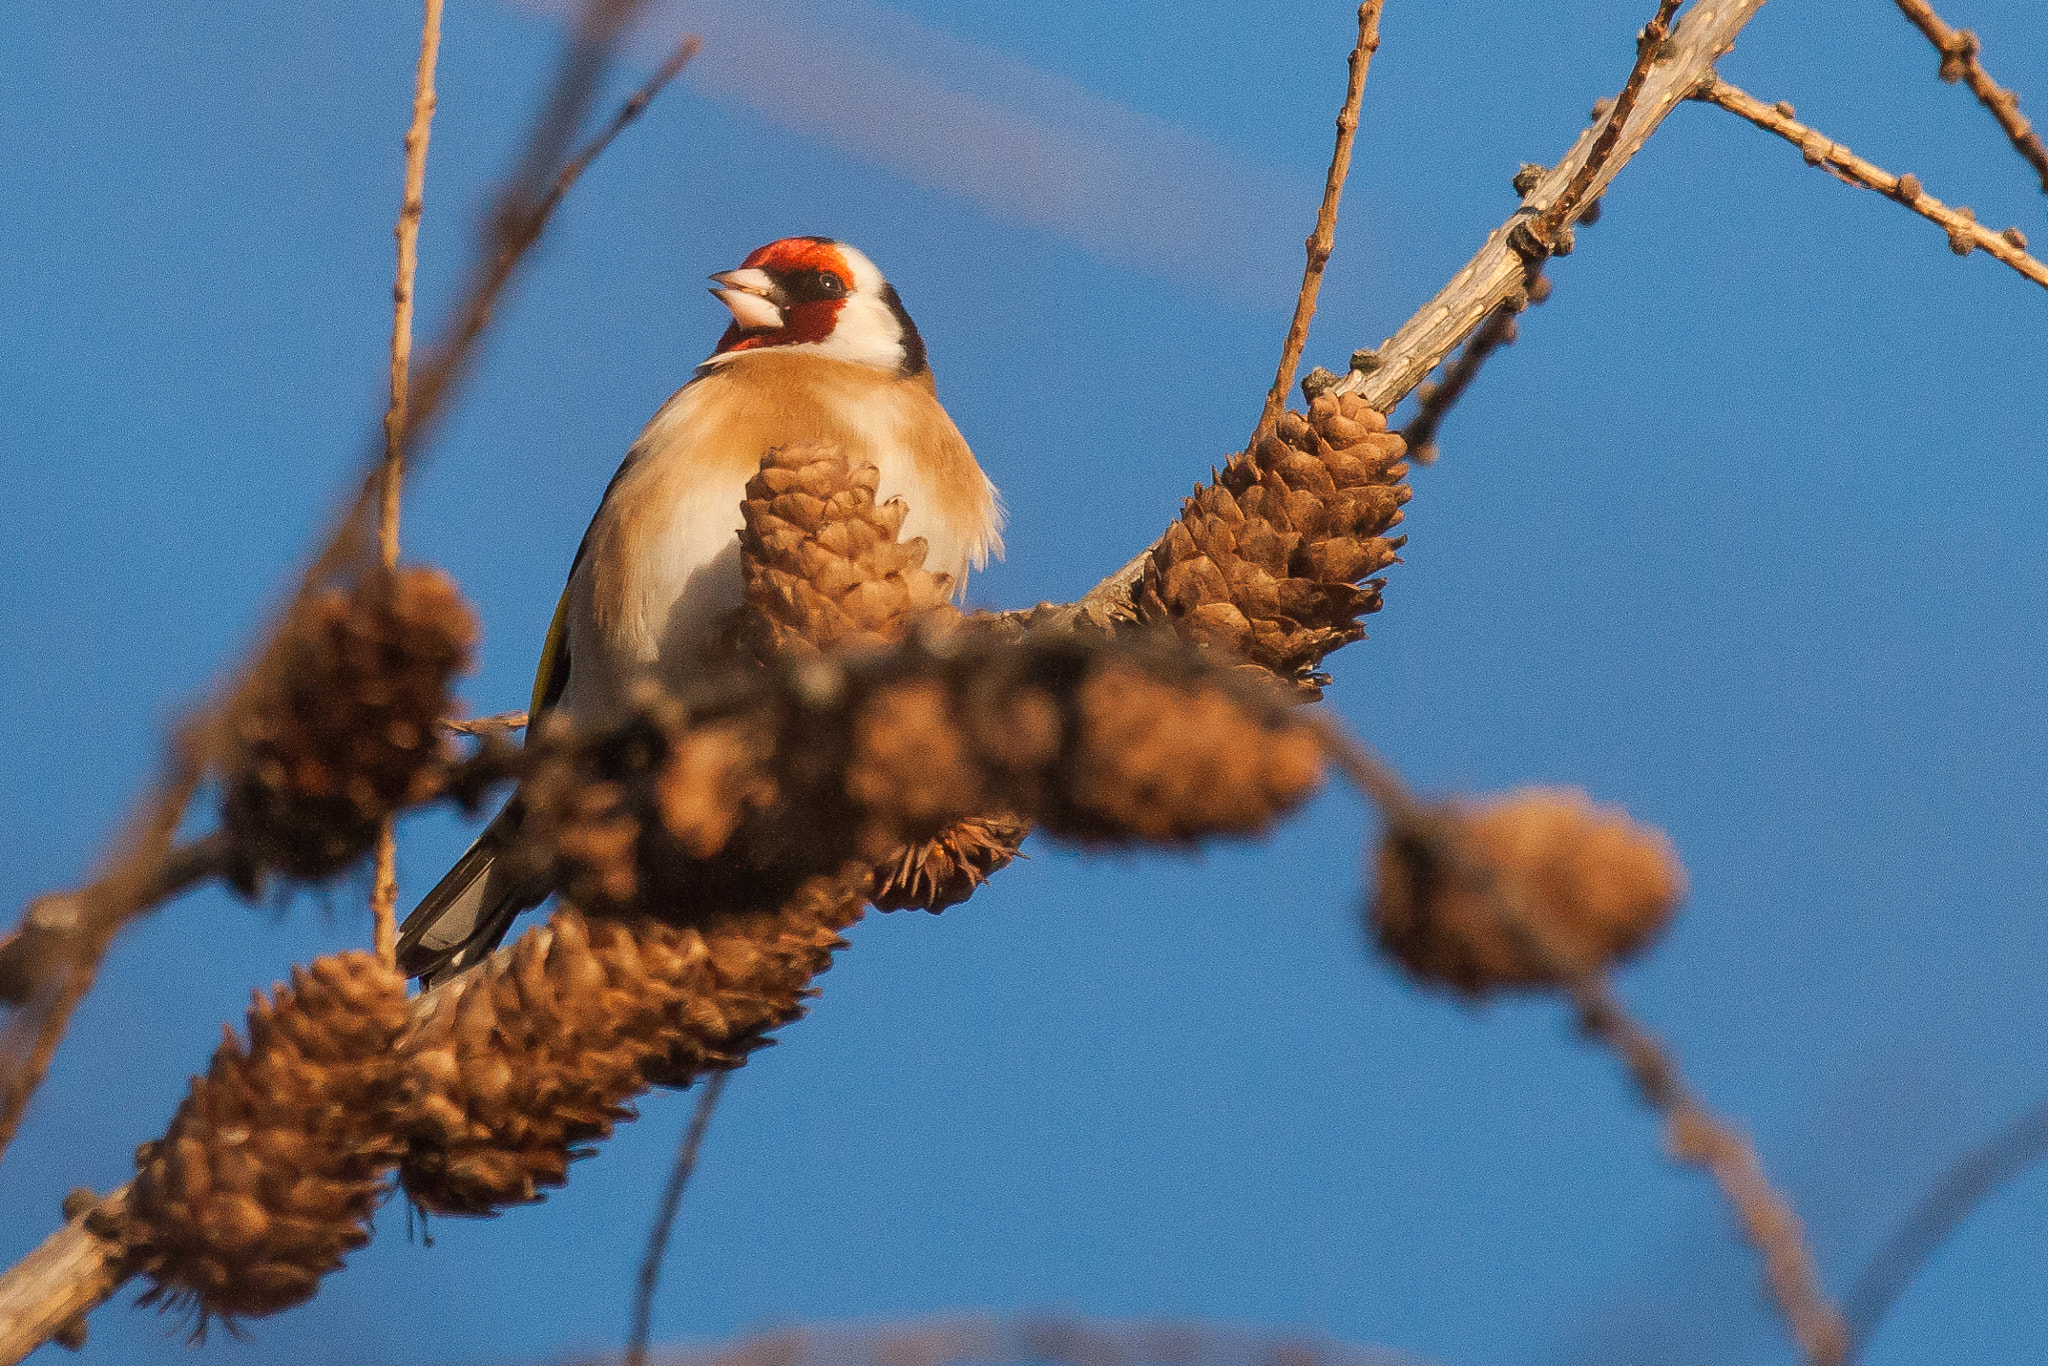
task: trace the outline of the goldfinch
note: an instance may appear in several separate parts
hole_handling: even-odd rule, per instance
[[[739,268],[709,277],[733,317],[713,353],[649,421],[613,476],[575,556],[544,647],[533,690],[529,722],[555,711],[588,728],[618,720],[634,681],[680,682],[713,650],[720,619],[743,600],[739,545],[744,487],[768,449],[811,440],[839,445],[851,464],[872,463],[879,472],[878,498],[906,503],[902,536],[926,539],[928,569],[952,575],[956,586],[1001,551],[1001,501],[937,396],[923,341],[895,290],[863,252],[828,238],[794,236],[751,252]],[[544,900],[549,888],[516,879],[500,861],[518,830],[523,805],[516,795],[405,921],[398,948],[401,967],[410,975],[435,979],[476,961],[500,941],[516,915]]]

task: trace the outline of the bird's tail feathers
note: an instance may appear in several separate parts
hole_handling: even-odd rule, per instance
[[[548,891],[512,874],[505,857],[517,833],[522,813],[516,796],[479,836],[443,878],[424,896],[402,925],[396,951],[399,969],[429,985],[478,961],[498,945],[518,914],[544,900]]]

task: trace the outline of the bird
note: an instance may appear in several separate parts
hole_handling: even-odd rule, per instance
[[[866,255],[845,242],[814,235],[773,241],[749,254],[739,267],[709,276],[731,318],[713,352],[650,419],[613,475],[577,551],[542,650],[529,709],[529,736],[545,715],[560,715],[580,729],[601,729],[623,718],[635,686],[646,678],[675,687],[690,678],[716,650],[722,619],[744,599],[739,539],[745,486],[769,449],[807,441],[837,444],[851,466],[876,466],[878,502],[900,497],[906,506],[901,536],[927,541],[926,568],[951,576],[958,597],[971,571],[1002,555],[1003,504],[937,394],[924,343],[895,289]],[[400,969],[431,984],[479,961],[501,941],[517,915],[545,900],[550,888],[506,860],[525,810],[516,790],[497,816],[404,921],[397,946]]]

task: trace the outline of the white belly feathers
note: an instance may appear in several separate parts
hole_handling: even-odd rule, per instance
[[[633,446],[591,524],[568,588],[569,679],[558,706],[581,724],[602,724],[614,718],[633,679],[647,673],[673,683],[685,678],[711,642],[721,618],[742,600],[738,539],[745,486],[768,449],[808,441],[828,441],[842,448],[850,464],[872,463],[879,470],[879,499],[901,498],[908,507],[902,536],[926,539],[928,569],[950,574],[963,590],[968,572],[1001,553],[999,501],[931,387],[928,375],[907,380],[880,368],[815,356],[789,356],[767,351],[735,355],[702,370],[658,411]]]

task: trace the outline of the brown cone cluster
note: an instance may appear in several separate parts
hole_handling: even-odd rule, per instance
[[[447,749],[437,723],[450,712],[449,683],[466,666],[478,635],[475,619],[450,578],[435,569],[411,566],[398,571],[368,570],[351,590],[328,589],[297,612],[266,664],[265,684],[229,721],[228,751],[222,762],[223,826],[236,843],[242,864],[236,880],[251,893],[267,869],[307,881],[332,877],[370,850],[385,815],[436,794]]]
[[[1385,417],[1354,394],[1313,399],[1307,417],[1287,411],[1252,452],[1235,456],[1210,484],[1198,488],[1148,558],[1136,600],[1143,621],[1171,624],[1185,639],[1233,653],[1295,685],[1307,698],[1321,696],[1316,667],[1330,652],[1365,635],[1359,618],[1380,608],[1383,582],[1368,578],[1394,563],[1403,538],[1387,537],[1409,495],[1402,437],[1386,430]]]
[[[1299,802],[1321,781],[1322,739],[1271,685],[1166,637],[1057,635],[999,642],[964,631],[937,643],[914,642],[852,658],[797,661],[705,682],[701,700],[648,696],[629,722],[599,737],[542,736],[526,785],[525,851],[534,872],[592,911],[694,924],[703,906],[752,911],[779,905],[803,880],[857,860],[874,868],[878,904],[935,908],[957,902],[1011,857],[1031,822],[1081,842],[1177,841],[1258,831]]]
[[[741,543],[747,604],[735,621],[736,638],[748,652],[761,659],[885,644],[900,638],[913,620],[950,626],[960,618],[950,601],[955,587],[950,576],[925,570],[926,543],[920,538],[898,540],[908,508],[899,498],[877,504],[878,470],[870,464],[851,468],[836,445],[805,443],[770,451],[746,490]]]
[[[933,838],[905,845],[893,858],[886,858],[877,865],[869,901],[878,910],[920,909],[935,913],[968,900],[988,878],[1015,859],[1031,827],[1026,821],[1001,816],[960,820]]]
[[[843,797],[862,858],[929,837],[935,827],[974,811],[1015,812],[1056,835],[1091,843],[1187,840],[1207,835],[1256,833],[1303,798],[1321,781],[1322,741],[1261,681],[1239,677],[1166,640],[1064,636],[1009,644],[972,644],[935,655],[909,649],[863,676],[849,670],[844,732],[809,736],[791,751],[812,756],[844,746],[842,789],[826,794],[828,804]]]
[[[155,1282],[143,1300],[196,1308],[202,1331],[207,1321],[270,1314],[311,1298],[320,1279],[369,1238],[368,1221],[384,1193],[383,1174],[397,1155],[391,1116],[402,1072],[395,1046],[409,1018],[404,980],[369,954],[353,952],[316,960],[249,1010],[247,1047],[228,1034],[205,1077],[196,1078],[164,1138],[141,1149],[123,1233],[136,1270]]]
[[[771,807],[779,790],[769,769],[774,742],[772,718],[750,714],[728,715],[691,724],[688,705],[651,689],[641,693],[627,722],[602,735],[584,738],[555,730],[542,735],[521,796],[527,807],[521,854],[569,900],[599,914],[686,919],[698,904],[733,907],[773,905],[822,864],[779,875],[743,867],[733,836]]]
[[[709,1069],[737,1067],[766,1031],[798,1017],[809,981],[828,966],[841,930],[861,915],[864,872],[812,880],[775,913],[706,918],[700,927],[586,916],[568,905],[475,971],[444,988],[406,1043],[409,1083],[402,1123],[408,1146],[400,1170],[405,1189],[424,1209],[479,1216],[540,1198],[543,1190],[565,1183],[568,1164],[630,1114],[628,1102],[651,1085],[683,1086]]]
[[[1467,855],[1481,861],[1487,876],[1475,879],[1450,868],[1427,837],[1395,828],[1379,851],[1379,886],[1372,916],[1385,951],[1419,976],[1476,995],[1500,988],[1553,984],[1559,979],[1504,915],[1499,892],[1507,891],[1540,938],[1577,971],[1596,970],[1642,949],[1662,931],[1685,890],[1684,870],[1663,833],[1632,821],[1621,809],[1598,807],[1578,790],[1527,789],[1487,804],[1447,811]]]

